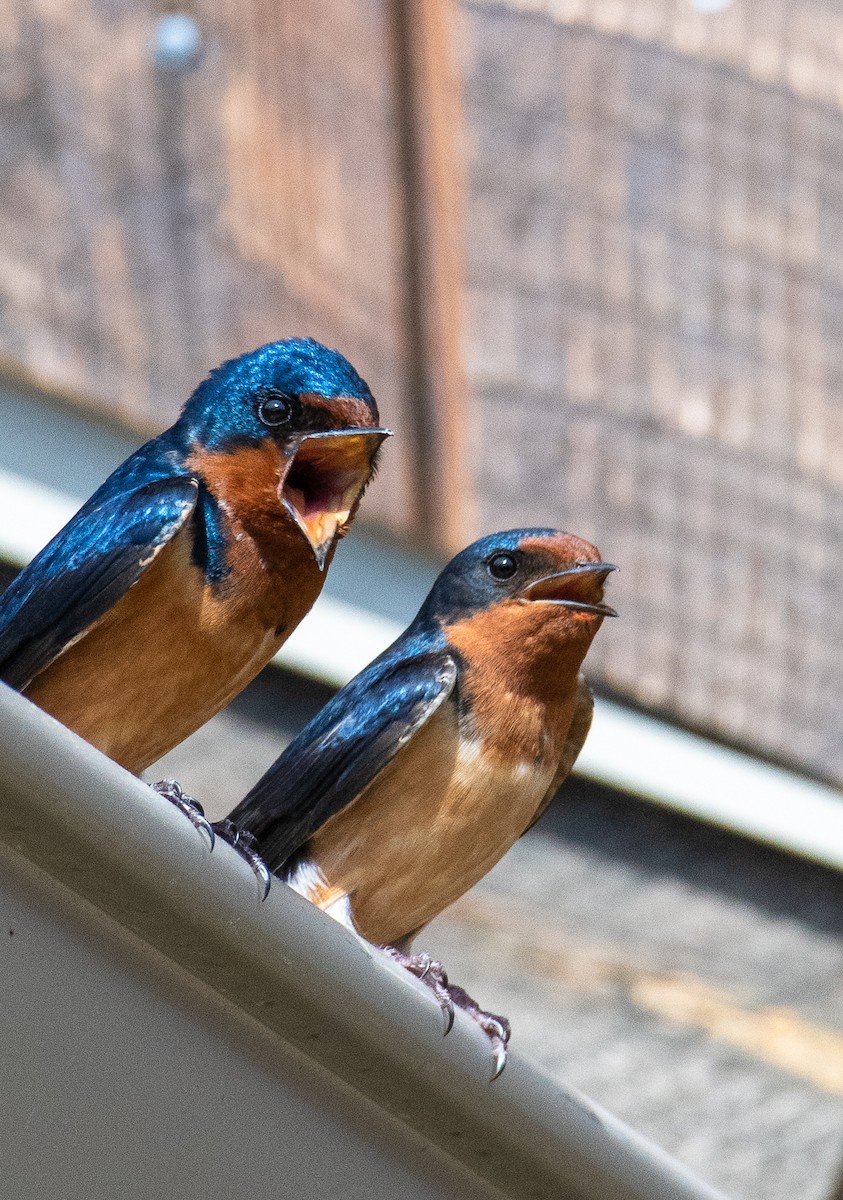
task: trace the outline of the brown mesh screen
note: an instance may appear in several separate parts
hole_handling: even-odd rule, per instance
[[[843,780],[841,533],[843,529],[843,64],[843,18],[817,5],[742,4],[710,18],[679,4],[560,3],[540,5],[461,4],[460,30],[468,159],[466,354],[473,395],[471,469],[479,502],[478,532],[513,524],[558,524],[590,537],[623,569],[612,585],[621,620],[607,624],[591,655],[592,671],[618,691],[684,721],[827,776]]]
[[[152,38],[161,5],[147,3],[41,6],[27,1],[4,9],[0,54],[0,364],[28,373],[38,384],[76,395],[147,431],[166,425],[205,372],[221,360],[277,338],[307,333],[343,350],[369,381],[382,406],[382,419],[398,428],[409,424],[404,364],[403,201],[398,169],[392,35],[385,3],[225,0],[192,6],[204,38],[205,56],[196,72],[179,74],[155,70]],[[411,513],[407,442],[393,443],[366,508],[392,525],[407,526]]]

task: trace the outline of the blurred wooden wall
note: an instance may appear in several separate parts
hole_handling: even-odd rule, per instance
[[[843,553],[843,8],[817,0],[741,0],[716,13],[672,0],[459,0],[461,98],[467,151],[463,202],[466,224],[464,343],[469,402],[466,464],[478,531],[537,524],[574,529],[622,567],[610,589],[622,619],[605,625],[588,656],[589,670],[620,695],[725,740],[843,784]]]
[[[446,550],[497,528],[550,524],[586,535],[623,568],[613,588],[623,618],[600,634],[588,663],[613,690],[692,727],[843,782],[841,532],[843,513],[843,16],[822,0],[743,0],[717,14],[667,0],[298,0],[199,0],[191,10],[204,35],[205,59],[192,74],[156,69],[151,47],[158,10],[147,0],[0,0],[0,365],[149,429],[164,425],[210,365],[271,338],[306,332],[344,350],[371,383],[395,436],[364,514]]]
[[[221,360],[278,337],[309,334],[343,350],[372,385],[384,420],[396,430],[366,512],[398,530],[435,540],[444,527],[434,496],[449,491],[443,472],[456,466],[429,445],[443,433],[444,395],[456,360],[447,340],[453,322],[438,320],[434,308],[450,304],[441,264],[427,271],[427,247],[436,236],[451,130],[436,110],[439,89],[450,95],[441,32],[444,0],[425,5],[416,20],[401,0],[280,0],[201,0],[187,9],[202,30],[203,58],[192,71],[163,70],[154,63],[155,25],[162,10],[145,0],[1,0],[0,28],[0,368],[107,412],[146,432],[164,427],[205,372]]]

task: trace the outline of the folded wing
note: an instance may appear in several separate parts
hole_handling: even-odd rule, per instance
[[[139,578],[188,519],[195,508],[199,484],[189,476],[156,480],[133,490],[84,507],[13,581],[0,598],[0,679],[20,690],[105,614]]]
[[[405,636],[341,690],[280,756],[228,818],[240,829],[254,834],[267,865],[277,871],[329,818],[342,810],[364,790],[451,694],[456,680],[456,666],[443,645],[409,648]]]

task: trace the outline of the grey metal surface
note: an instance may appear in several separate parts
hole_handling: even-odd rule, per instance
[[[543,820],[465,899],[447,911],[420,937],[418,945],[440,955],[453,978],[485,1004],[513,1019],[513,1046],[564,1084],[574,1084],[732,1196],[755,1200],[827,1200],[843,1161],[843,876],[632,799],[571,780]],[[235,703],[151,770],[150,777],[174,773],[218,816],[233,805],[326,698],[326,690],[275,671],[262,675]]]
[[[408,1132],[360,1095],[353,1097],[331,1077],[167,961],[17,855],[0,849],[0,969],[3,979],[0,1024],[4,1086],[0,1087],[0,1194],[6,1200],[152,1200],[172,1195],[187,1200],[253,1196],[333,1196],[347,1200],[367,1200],[376,1195],[403,1200],[491,1200],[500,1194]]]
[[[538,826],[478,888],[429,928],[421,945],[444,960],[453,979],[512,1020],[514,1046],[557,1078],[582,1089],[730,1195],[743,1200],[826,1200],[843,1159],[843,890],[840,877],[639,805],[593,800],[585,793],[553,812],[558,831]]]
[[[165,802],[13,692],[0,687],[0,839],[14,852],[117,923],[136,954],[157,950],[185,973],[171,976],[175,1008],[194,1011],[197,981],[213,990],[221,1021],[257,1023],[280,1053],[304,1056],[310,1071],[327,1071],[347,1098],[347,1119],[355,1121],[360,1099],[435,1151],[456,1179],[465,1168],[512,1196],[626,1200],[702,1200],[716,1195],[685,1170],[571,1089],[559,1087],[516,1055],[498,1084],[488,1084],[489,1056],[484,1036],[461,1018],[447,1041],[441,1037],[441,1013],[422,987],[285,888],[277,887],[262,906],[249,868],[224,844],[210,854],[198,833]],[[41,1081],[46,1105],[14,1106],[5,1134],[8,1146],[32,1129],[50,1138],[50,1110],[58,1101],[49,1072]],[[16,1011],[26,1017],[31,998],[50,991],[43,974],[52,955],[45,940],[38,969],[19,971]],[[203,1104],[228,1106],[217,1093],[201,1091],[191,1121],[201,1126]],[[113,1149],[113,1169],[133,1179],[139,1166]],[[244,1116],[231,1110],[232,1143],[241,1157]],[[77,1054],[71,1029],[54,1043],[54,1053]],[[91,1068],[77,1077],[93,1090],[103,1072]],[[27,1017],[28,1037],[35,1039],[39,1024],[37,1007]],[[100,1050],[105,1053],[107,1025],[114,1015],[106,1006]],[[273,1051],[261,1064],[269,1074],[279,1070]],[[69,984],[58,977],[54,996],[58,999]],[[137,1103],[151,1103],[142,1091]]]

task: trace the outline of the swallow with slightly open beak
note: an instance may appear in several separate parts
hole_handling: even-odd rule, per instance
[[[438,578],[414,621],[393,645],[341,690],[293,741],[224,822],[262,856],[263,865],[360,936],[379,947],[431,987],[450,1028],[455,1006],[464,1009],[491,1039],[495,1078],[504,1067],[509,1031],[507,1019],[485,1012],[461,989],[449,983],[441,964],[411,950],[411,942],[434,917],[476,883],[539,817],[569,773],[590,727],[593,704],[580,667],[604,617],[617,615],[602,597],[606,578],[615,568],[584,540],[551,529],[519,529],[483,538],[455,557]]]

